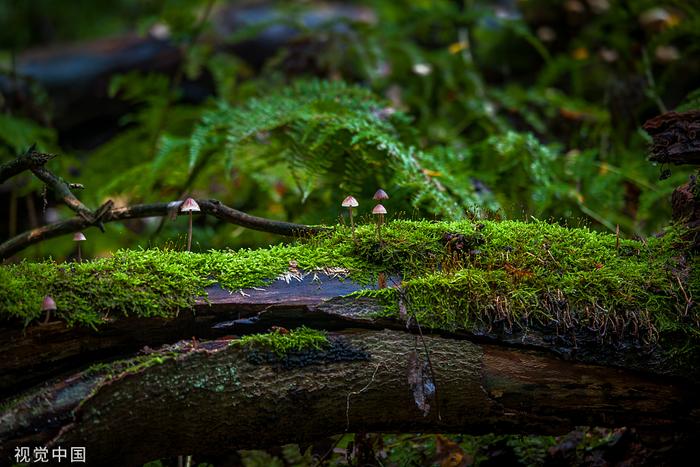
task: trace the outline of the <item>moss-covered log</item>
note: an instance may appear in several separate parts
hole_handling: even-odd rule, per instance
[[[58,373],[73,370],[102,359],[129,355],[144,346],[155,346],[185,338],[206,338],[259,331],[277,323],[293,327],[305,324],[336,330],[355,326],[404,329],[409,315],[413,332],[419,324],[435,333],[551,350],[568,359],[698,379],[698,311],[693,299],[699,292],[693,252],[686,250],[682,236],[671,230],[664,237],[638,241],[539,222],[393,222],[383,230],[384,242],[379,242],[371,225],[358,227],[356,242],[345,228],[326,232],[303,243],[250,251],[193,254],[163,250],[119,251],[109,258],[82,263],[25,263],[0,267],[0,385],[6,395]],[[47,326],[39,307],[44,295],[53,295],[59,308]],[[379,272],[389,277],[388,288],[375,291]]]
[[[384,320],[380,322],[366,317],[357,307],[347,307],[347,317],[343,318],[336,313],[326,313],[316,310],[323,302],[363,289],[362,285],[350,280],[342,280],[318,272],[316,282],[308,275],[288,282],[278,281],[264,288],[248,289],[238,292],[231,292],[218,286],[211,286],[206,289],[207,296],[197,300],[191,309],[180,310],[175,317],[127,317],[108,321],[96,328],[81,326],[68,326],[62,321],[36,324],[23,329],[18,327],[0,327],[0,352],[5,358],[0,359],[0,395],[8,395],[62,373],[99,361],[132,354],[145,346],[153,347],[195,336],[200,339],[265,330],[272,324],[317,326],[327,329],[339,329],[358,325],[359,320],[367,320],[367,326],[401,325]],[[368,300],[360,300],[366,311],[377,311],[382,308],[379,303],[367,304]]]
[[[14,445],[86,446],[89,463],[97,465],[134,465],[156,458],[181,454],[218,454],[244,447],[263,447],[288,442],[306,442],[344,431],[499,433],[563,433],[577,425],[633,426],[649,438],[698,433],[698,400],[691,386],[652,379],[624,371],[562,361],[539,353],[436,337],[426,337],[434,372],[425,371],[417,337],[398,331],[363,331],[318,337],[276,334],[270,339],[252,339],[176,345],[134,360],[96,367],[7,404],[0,420],[0,444],[4,457]],[[288,346],[271,341],[293,339]],[[439,389],[436,400],[431,383]]]

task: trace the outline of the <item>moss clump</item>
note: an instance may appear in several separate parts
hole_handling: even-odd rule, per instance
[[[167,351],[169,352],[158,352],[151,355],[140,355],[138,356],[106,363],[99,363],[92,365],[84,372],[84,376],[99,375],[103,375],[112,378],[116,378],[120,376],[133,373],[137,373],[153,366],[162,364],[177,357],[177,352]]]
[[[192,306],[195,298],[205,296],[205,287],[217,282],[229,290],[263,285],[289,270],[289,261],[295,261],[299,269],[307,271],[327,267],[345,268],[352,279],[364,284],[375,283],[379,271],[401,279],[404,304],[423,324],[437,328],[474,330],[505,322],[506,328],[541,323],[594,329],[603,334],[634,334],[647,341],[656,339],[658,333],[678,333],[699,338],[699,314],[685,297],[700,289],[698,275],[693,273],[692,259],[683,265],[685,247],[678,232],[671,230],[662,238],[651,238],[644,242],[622,239],[618,249],[614,235],[542,222],[489,221],[469,222],[393,221],[382,230],[383,242],[379,244],[373,224],[358,226],[354,243],[348,228],[339,227],[302,242],[256,250],[216,251],[198,254],[159,249],[118,251],[112,257],[81,263],[28,262],[0,267],[0,319],[28,322],[41,318],[40,306],[43,295],[53,295],[59,309],[57,316],[71,324],[96,326],[105,320],[127,316],[174,316],[180,308]],[[397,290],[379,291],[391,316],[398,316]]]
[[[268,350],[274,353],[278,357],[283,357],[291,352],[298,352],[308,350],[322,350],[331,344],[325,332],[312,329],[302,326],[302,327],[286,332],[276,329],[268,333],[247,335],[237,340],[232,341],[230,345],[243,347],[247,350]]]

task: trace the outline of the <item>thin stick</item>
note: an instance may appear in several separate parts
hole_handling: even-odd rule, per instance
[[[35,151],[33,146],[24,153],[15,159],[6,163],[0,164],[0,183],[2,183],[8,179],[26,170],[30,170],[34,168],[43,166],[43,165],[56,156],[53,154],[43,153]]]
[[[438,385],[436,377],[434,371],[433,365],[430,358],[430,353],[424,338],[421,327],[414,312],[412,314],[418,328],[420,338],[423,345],[426,358],[433,382],[435,390],[435,400],[437,412],[438,420],[442,421],[441,420],[440,405],[439,400],[438,389]]]
[[[192,217],[193,219],[192,211],[189,211],[189,220],[188,231],[188,235],[187,252],[191,251],[192,230]]]
[[[380,367],[385,363],[379,362],[372,375],[370,380],[363,388],[358,391],[353,391],[348,394],[346,400],[346,427],[345,431],[347,432],[349,430],[350,424],[349,412],[350,408],[350,397],[353,395],[357,395],[361,394],[367,390],[368,390],[370,386],[373,382]]]
[[[430,353],[424,338],[421,327],[416,315],[415,311],[410,311],[410,315],[414,320],[417,326],[419,333],[420,338],[423,346],[426,358],[431,375],[435,390],[435,395],[434,395],[437,414],[438,420],[441,421],[440,401],[438,391],[438,383],[435,374],[432,362],[430,358]],[[397,289],[399,293],[402,297],[405,303],[407,301],[406,293],[399,289]],[[407,309],[411,309],[408,306]]]

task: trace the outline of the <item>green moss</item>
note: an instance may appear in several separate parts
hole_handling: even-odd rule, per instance
[[[278,357],[282,357],[292,351],[314,350],[321,350],[329,346],[330,343],[325,332],[312,329],[304,326],[284,333],[277,329],[267,333],[247,335],[237,340],[231,342],[230,346],[239,346],[249,350],[254,349],[268,350],[274,352]]]
[[[103,375],[114,378],[127,374],[136,373],[156,365],[160,365],[177,357],[177,352],[159,352],[152,355],[141,355],[134,357],[106,363],[98,363],[91,366],[84,372],[84,376],[97,375]]]
[[[487,328],[496,322],[525,327],[533,323],[559,323],[563,326],[586,326],[604,333],[611,331],[634,334],[647,341],[656,339],[660,334],[700,337],[698,312],[692,307],[686,311],[686,293],[690,297],[700,295],[700,278],[691,264],[683,264],[684,245],[678,232],[671,229],[663,238],[651,238],[644,242],[622,239],[618,249],[614,235],[542,222],[470,222],[393,221],[382,230],[382,243],[378,241],[373,224],[357,226],[357,241],[353,243],[348,229],[340,227],[303,242],[273,246],[268,249],[190,253],[156,249],[117,251],[112,257],[81,263],[28,262],[0,267],[0,318],[28,323],[42,318],[40,306],[43,295],[52,295],[58,304],[58,317],[70,324],[96,326],[102,321],[127,316],[174,316],[180,309],[190,307],[196,298],[205,295],[205,287],[217,282],[229,290],[263,285],[289,270],[290,260],[306,271],[328,267],[343,267],[351,278],[363,284],[375,283],[379,271],[402,279],[401,293],[409,311],[416,314],[423,325],[446,329]],[[387,305],[386,315],[398,316],[398,292],[392,289],[361,294],[381,297]]]

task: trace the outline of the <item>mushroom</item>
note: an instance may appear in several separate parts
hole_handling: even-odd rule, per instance
[[[48,295],[44,297],[41,308],[43,312],[46,312],[46,316],[43,324],[49,324],[51,311],[55,311],[57,308],[56,304],[54,300],[51,296]]]
[[[200,208],[196,201],[190,197],[185,200],[182,204],[180,208],[180,212],[188,212],[189,216],[188,232],[188,236],[187,251],[191,251],[192,229],[192,212],[199,212]]]
[[[375,193],[373,197],[374,200],[378,201],[382,201],[390,198],[389,197],[388,195],[385,191],[380,188]]]
[[[85,241],[86,241],[86,239],[85,235],[81,232],[75,232],[73,236],[73,241],[78,243],[77,244],[77,252],[78,262],[82,262],[81,253],[81,249],[80,242]]]
[[[349,216],[351,224],[352,234],[353,241],[355,241],[355,230],[353,216],[353,208],[359,206],[358,201],[352,196],[347,196],[340,205],[343,207],[347,207],[349,211]]]
[[[381,236],[381,227],[384,221],[384,216],[387,212],[384,206],[378,203],[372,210],[372,214],[378,216],[377,221],[377,231],[380,245],[382,241]]]

